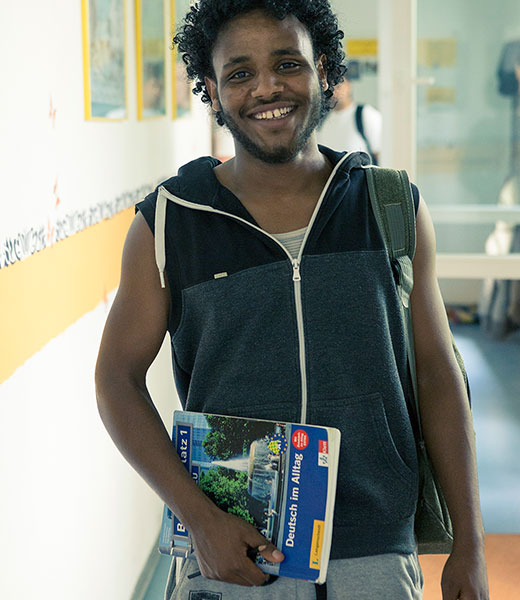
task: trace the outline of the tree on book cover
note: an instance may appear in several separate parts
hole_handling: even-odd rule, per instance
[[[248,420],[237,420],[237,418],[213,415],[206,415],[206,420],[211,430],[207,435],[203,443],[204,448],[207,454],[216,459],[226,460],[235,455],[242,454],[247,454],[250,444],[254,441],[269,435],[272,431],[272,422]]]
[[[266,421],[247,420],[215,415],[205,415],[209,430],[202,443],[205,452],[212,460],[212,468],[201,471],[199,484],[204,493],[214,501],[221,509],[244,519],[258,528],[262,533],[270,538],[275,534],[277,513],[275,505],[280,494],[278,484],[282,481],[279,475],[280,465],[280,453],[277,445],[272,443],[276,436],[283,438],[284,425]]]

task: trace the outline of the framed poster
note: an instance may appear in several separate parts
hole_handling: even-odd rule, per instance
[[[137,68],[138,114],[139,120],[164,116],[166,112],[165,99],[165,61],[166,57],[164,0],[135,0],[136,12],[136,34]]]
[[[82,16],[85,118],[89,120],[119,120],[127,118],[126,75],[126,37],[124,0],[82,0]]]
[[[172,101],[173,105],[172,114],[174,119],[181,118],[190,114],[192,98],[191,85],[187,78],[185,65],[175,46],[172,53]],[[170,0],[170,10],[175,31],[180,24],[189,10],[191,4],[190,0]]]

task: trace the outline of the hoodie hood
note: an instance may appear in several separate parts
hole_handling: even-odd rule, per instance
[[[184,200],[190,201],[200,205],[206,205],[222,210],[234,210],[236,202],[231,202],[231,197],[241,204],[229,190],[221,185],[214,172],[214,168],[222,163],[216,158],[209,156],[205,156],[196,159],[182,166],[178,171],[178,175],[167,180],[161,185],[170,193]],[[341,164],[341,170],[344,174],[348,174],[352,168],[357,168],[370,165],[370,156],[363,152],[337,152],[319,144],[319,149],[331,162],[334,167],[348,153],[348,157]]]
[[[157,189],[157,202],[155,214],[155,254],[162,287],[166,287],[164,274],[166,262],[165,239],[166,217],[166,208],[168,200],[184,207],[231,216],[240,220],[247,222],[255,228],[259,229],[240,201],[231,191],[220,184],[213,169],[221,163],[218,159],[207,156],[193,160],[180,168],[177,176],[166,181]],[[333,188],[340,173],[340,180],[344,182],[349,179],[350,171],[354,168],[361,168],[371,163],[368,154],[361,152],[337,152],[323,146],[319,146],[319,150],[331,161],[334,167],[324,189]]]

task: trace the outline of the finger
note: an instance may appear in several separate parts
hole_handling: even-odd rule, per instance
[[[248,585],[255,586],[260,586],[264,584],[270,576],[263,572],[253,561],[246,557],[240,564],[240,570],[236,573],[243,579],[248,582]]]
[[[278,562],[276,563],[282,562],[285,558],[284,554],[271,543],[267,542],[267,543],[261,545],[257,547],[258,552],[267,560],[271,562]]]
[[[267,561],[279,563],[283,561],[285,557],[281,551],[271,542],[261,535],[258,531],[252,528],[251,535],[245,539],[250,547],[256,549]]]
[[[453,585],[447,584],[441,584],[442,594],[442,600],[460,600],[461,596],[459,592],[459,588]]]

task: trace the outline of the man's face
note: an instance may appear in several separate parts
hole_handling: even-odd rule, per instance
[[[311,39],[306,27],[292,15],[281,21],[269,16],[262,11],[256,10],[232,19],[220,32],[213,51],[213,63],[216,81],[206,78],[206,84],[212,100],[213,109],[220,112],[225,123],[234,137],[238,152],[241,147],[251,155],[267,163],[281,163],[290,161],[304,149],[311,135],[319,123],[323,98],[322,92],[327,86],[323,57],[315,64]]]

